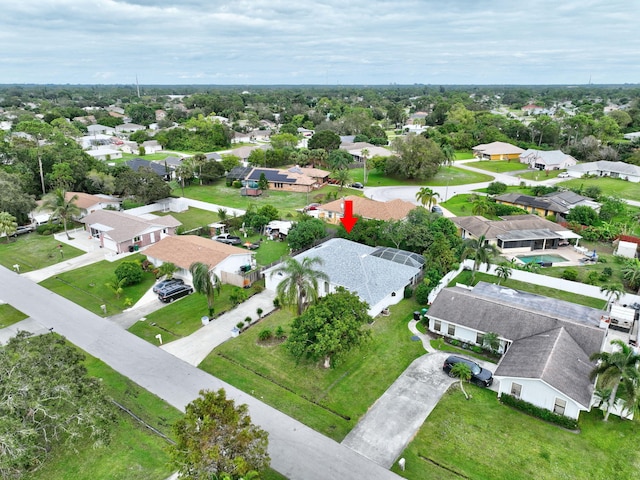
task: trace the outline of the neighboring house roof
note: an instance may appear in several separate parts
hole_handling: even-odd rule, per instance
[[[592,201],[589,197],[585,197],[570,191],[555,192],[539,197],[514,193],[508,193],[494,197],[497,201],[501,201],[525,207],[532,207],[564,214],[568,213],[571,208],[579,205],[588,206],[597,211],[600,207],[599,203]]]
[[[85,153],[93,157],[108,156],[121,156],[122,154],[121,150],[106,148],[100,148],[98,149],[86,150]]]
[[[346,151],[350,154],[355,156],[362,157],[362,150],[368,150],[367,158],[371,158],[375,156],[386,157],[394,155],[393,151],[365,142],[359,142],[355,143],[342,143],[339,148]]]
[[[486,155],[499,155],[520,154],[524,152],[523,149],[509,143],[496,141],[488,144],[481,144],[474,147],[471,149],[475,152],[480,152]]]
[[[176,167],[182,164],[183,158],[179,157],[171,156],[169,156],[161,160],[156,160],[152,162],[155,164],[161,165],[163,168],[165,164],[168,166],[172,167]]]
[[[139,171],[141,168],[145,168],[150,169],[155,173],[163,177],[169,174],[168,173],[164,165],[149,161],[138,158],[134,158],[123,163],[135,171]]]
[[[288,170],[284,170],[265,168],[253,168],[249,174],[245,179],[250,180],[259,181],[259,180],[263,172],[268,182],[303,185],[308,186],[313,185],[317,182],[315,179],[305,174],[299,169],[292,168]]]
[[[582,238],[561,225],[547,220],[536,215],[531,214],[527,215],[514,215],[501,217],[503,220],[490,220],[480,216],[454,217],[449,219],[455,224],[473,236],[477,238],[484,235],[487,240],[492,240],[496,239],[500,236],[519,231],[543,231],[556,232],[563,238]]]
[[[144,141],[142,144],[143,147],[161,147],[161,146],[157,140],[146,140],[148,141]]]
[[[252,171],[254,167],[246,167],[238,166],[240,167],[235,167],[231,170],[230,170],[226,176],[227,180],[244,180]]]
[[[103,232],[109,237],[117,242],[127,241],[148,231],[159,230],[168,227],[177,227],[182,223],[170,215],[155,218],[151,220],[141,218],[121,212],[105,210],[99,210],[84,217],[81,222],[90,226],[95,229]]]
[[[206,159],[209,160],[221,161],[222,160],[222,156],[219,154],[215,152],[211,153],[209,153],[205,154]]]
[[[253,150],[258,149],[266,150],[271,147],[268,145],[260,145],[258,146],[245,146],[234,149],[228,152],[231,156],[232,155],[236,156],[242,160],[247,160]]]
[[[155,258],[164,262],[170,262],[183,269],[189,269],[190,265],[196,262],[201,262],[213,268],[230,256],[235,255],[253,255],[254,253],[241,248],[225,244],[203,237],[192,235],[181,235],[177,236],[168,236],[146,249],[144,253],[149,257]]]
[[[390,220],[401,220],[405,218],[411,210],[417,208],[415,204],[399,199],[395,199],[391,201],[385,202],[376,201],[365,197],[353,196],[348,196],[343,199],[333,201],[320,206],[317,210],[341,214],[343,214],[344,208],[344,201],[349,200],[353,202],[353,214],[367,219]]]
[[[372,255],[378,249],[347,240],[334,238],[298,255],[294,258],[300,262],[306,257],[319,257],[323,264],[314,266],[315,269],[322,271],[328,275],[331,284],[344,287],[348,290],[355,293],[371,307],[379,303],[392,292],[403,289],[411,279],[420,273],[420,268],[402,264]],[[265,276],[277,267],[264,271]]]
[[[548,151],[544,151],[533,149],[529,149],[520,154],[520,159],[525,160],[529,163],[540,163],[549,166],[559,166],[564,165],[568,162],[578,163],[576,159],[570,155],[566,154],[559,150]]]
[[[65,192],[65,199],[68,203],[74,196],[78,196],[74,203],[81,209],[87,209],[97,204],[106,203],[116,204],[120,202],[115,199],[111,199],[111,200],[92,195],[87,193],[79,192]]]
[[[568,171],[583,172],[599,171],[617,173],[621,175],[632,176],[636,176],[640,177],[640,167],[638,166],[622,162],[614,162],[601,160],[601,161],[578,164],[567,168]]]

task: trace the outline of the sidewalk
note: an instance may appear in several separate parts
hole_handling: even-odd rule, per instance
[[[70,270],[92,264],[105,259],[105,253],[101,250],[96,250],[84,254],[58,263],[42,269],[24,273],[20,275],[36,283],[38,283],[48,278]]]
[[[257,320],[257,308],[261,308],[264,315],[274,310],[273,301],[275,297],[275,292],[266,290],[255,295],[232,310],[211,321],[208,325],[204,326],[189,336],[161,346],[162,349],[192,365],[196,366],[200,364],[215,347],[232,338],[232,330],[238,322],[243,321],[247,316]]]

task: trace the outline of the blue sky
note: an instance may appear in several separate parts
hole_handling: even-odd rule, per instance
[[[369,84],[573,84],[598,83],[640,83],[640,35],[636,34],[640,18],[637,0],[531,0],[524,2],[513,0],[325,0],[321,1],[257,0],[0,0],[0,83],[35,83],[132,84],[137,74],[140,84]]]

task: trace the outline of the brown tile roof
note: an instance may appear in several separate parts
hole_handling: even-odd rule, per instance
[[[481,144],[473,147],[472,149],[474,152],[478,151],[488,155],[498,155],[519,154],[524,153],[525,150],[509,143],[496,141],[486,144]]]
[[[244,249],[221,243],[207,238],[191,235],[181,235],[179,236],[169,236],[149,247],[144,252],[146,256],[155,258],[164,262],[170,262],[181,268],[188,269],[191,264],[195,262],[201,262],[208,265],[213,268],[228,257],[232,255],[253,255],[253,253]]]
[[[89,194],[81,192],[65,192],[65,199],[68,203],[75,194],[78,197],[75,202],[78,207],[82,209],[87,209],[97,204],[102,203],[106,203],[105,199]]]
[[[319,210],[341,214],[343,213],[343,206],[344,200],[349,200],[353,201],[353,213],[367,219],[390,220],[401,220],[405,218],[409,212],[417,207],[413,204],[403,200],[397,199],[387,202],[380,202],[363,197],[353,196],[348,196],[343,199],[333,201],[319,207]]]

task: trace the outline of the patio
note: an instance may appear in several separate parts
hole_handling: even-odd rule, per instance
[[[563,257],[567,260],[565,261],[555,261],[551,262],[553,266],[561,267],[576,266],[582,266],[586,264],[585,260],[591,252],[581,247],[577,247],[571,245],[563,246],[556,249],[543,249],[533,250],[529,252],[519,252],[516,254],[502,253],[509,261],[514,260],[518,265],[523,265],[527,263],[518,258],[524,256],[529,257],[538,256],[542,257],[550,255],[555,255]]]

